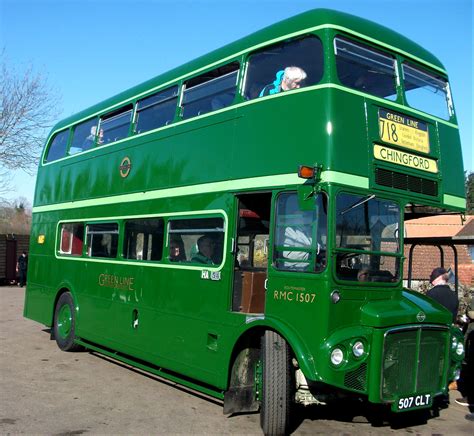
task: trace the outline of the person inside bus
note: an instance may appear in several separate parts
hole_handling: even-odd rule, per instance
[[[357,280],[359,281],[366,282],[370,281],[369,269],[367,268],[363,268],[361,269],[360,269],[357,275]]]
[[[294,66],[289,66],[284,69],[277,72],[276,74],[276,78],[274,82],[265,86],[260,92],[259,97],[276,94],[280,92],[301,88],[302,82],[306,79],[307,75],[305,71],[302,68]]]
[[[90,130],[90,133],[86,138],[83,143],[82,147],[82,151],[84,151],[88,150],[92,148],[96,139],[97,127],[97,126],[93,125]],[[103,129],[99,129],[99,135],[97,139],[97,142],[99,145],[103,143],[103,138],[104,134]]]
[[[457,293],[449,287],[448,282],[449,275],[446,269],[442,268],[435,268],[430,275],[430,282],[433,286],[427,293],[426,295],[445,307],[452,313],[454,323],[455,319],[456,321],[459,304]]]
[[[170,242],[169,253],[169,257],[170,261],[175,262],[181,262],[186,260],[186,254],[185,256],[184,246],[183,242],[175,239],[171,239]]]
[[[202,235],[197,241],[198,252],[192,257],[191,261],[205,264],[214,265],[212,258],[214,254],[215,246],[215,242],[211,237],[207,235]]]

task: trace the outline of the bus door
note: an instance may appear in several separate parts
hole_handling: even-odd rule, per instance
[[[236,196],[237,219],[235,240],[234,261],[234,269],[232,307],[232,312],[253,313],[263,313],[265,306],[265,289],[267,277],[270,219],[271,201],[271,193],[254,193],[252,194],[244,194]]]
[[[293,317],[296,323],[301,321],[305,312],[310,313],[318,301],[317,295],[320,291],[323,278],[321,272],[325,271],[326,265],[327,229],[327,195],[322,192],[318,194],[313,192],[299,193],[294,190],[274,193],[273,202],[273,213],[271,228],[271,240],[270,255],[266,296],[266,314],[271,313],[287,319]]]

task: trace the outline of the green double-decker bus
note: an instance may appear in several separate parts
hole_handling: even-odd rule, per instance
[[[445,212],[460,213],[465,207],[462,159],[457,122],[446,71],[436,57],[403,36],[374,23],[332,10],[313,10],[271,26],[122,93],[56,124],[47,140],[38,170],[24,315],[50,327],[59,347],[67,352],[81,347],[97,351],[223,400],[225,414],[260,410],[264,434],[286,433],[292,404],[322,404],[350,395],[398,412],[431,407],[435,397],[447,393],[447,384],[457,376],[464,355],[461,333],[452,326],[452,315],[435,301],[403,287],[403,249],[404,221],[421,214]]]

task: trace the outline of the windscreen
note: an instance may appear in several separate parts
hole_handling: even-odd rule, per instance
[[[392,201],[379,199],[373,195],[363,196],[345,193],[337,195],[336,206],[336,271],[338,279],[355,281],[376,282],[395,282],[399,280],[400,252],[400,237],[399,233],[400,217],[400,208],[398,204]]]

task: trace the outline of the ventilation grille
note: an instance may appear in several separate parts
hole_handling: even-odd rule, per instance
[[[344,380],[344,385],[348,388],[359,391],[365,391],[366,389],[367,363],[362,363],[356,370],[346,373]]]
[[[402,190],[435,197],[438,195],[438,182],[410,175],[378,168],[375,169],[375,182],[379,185],[385,186]]]

